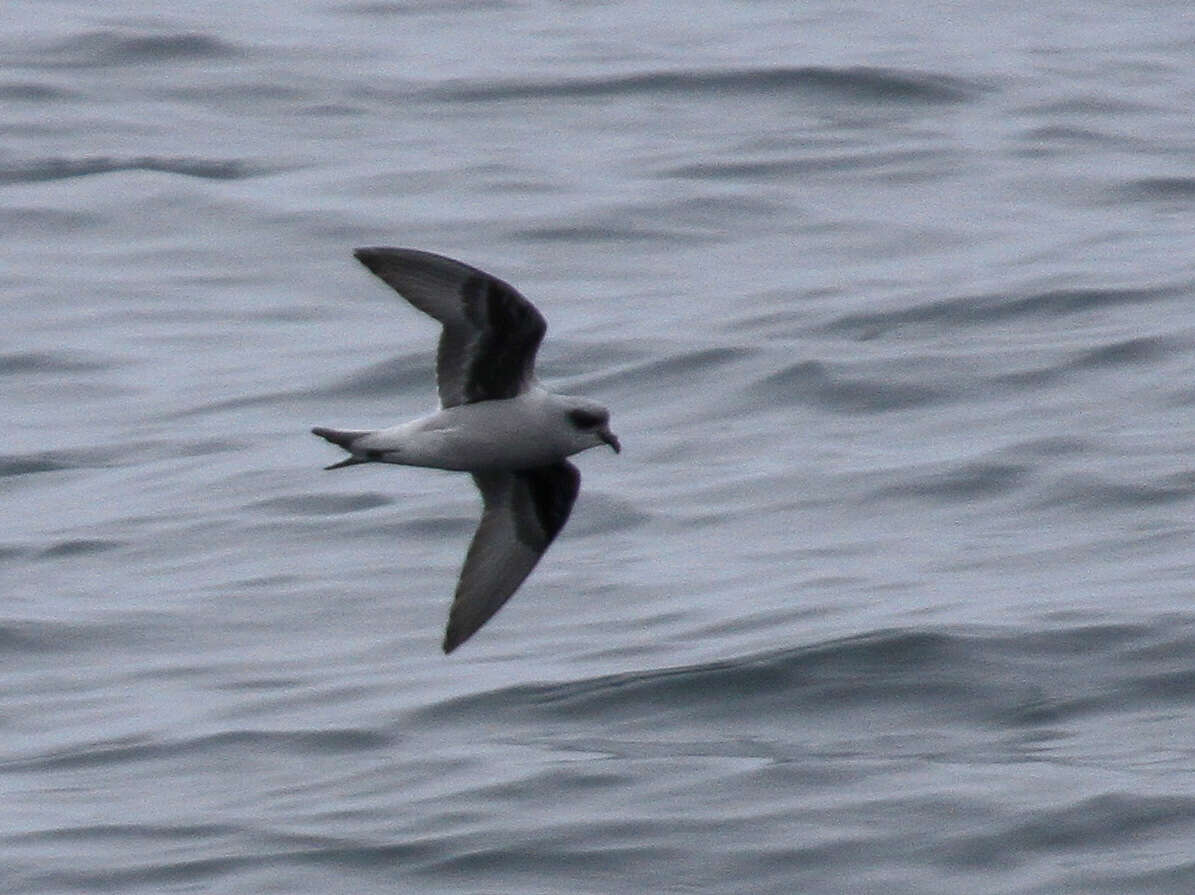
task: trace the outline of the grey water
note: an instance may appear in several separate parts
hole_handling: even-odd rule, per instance
[[[0,15],[0,495],[0,891],[7,893],[565,893],[1189,893],[1195,890],[1195,27],[1187,3],[926,4],[407,2],[155,3],[10,0]],[[539,373],[552,388],[607,403],[625,450],[581,454],[582,493],[568,525],[522,590],[474,639],[448,658],[438,650],[450,597],[479,506],[468,475],[370,465],[323,473],[337,457],[308,427],[394,424],[433,408],[435,325],[377,283],[350,255],[358,245],[403,245],[454,255],[516,284],[549,320]]]

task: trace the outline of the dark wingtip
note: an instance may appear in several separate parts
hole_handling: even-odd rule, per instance
[[[476,629],[469,631],[463,628],[456,619],[450,618],[446,629],[442,644],[442,649],[445,654],[450,654],[471,637],[476,631]]]
[[[353,250],[354,257],[368,269],[375,274],[384,254],[388,251],[386,248],[378,247],[358,247]]]

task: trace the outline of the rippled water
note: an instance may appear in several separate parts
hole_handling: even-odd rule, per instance
[[[1184,4],[1004,6],[713,4],[688,11],[626,1],[562,6],[504,3],[81,4],[8,3],[0,27],[0,283],[3,287],[0,579],[0,889],[6,892],[511,892],[1185,893],[1195,890],[1195,525],[1195,170],[1195,23]],[[456,255],[516,283],[549,319],[540,373],[553,387],[608,403],[625,452],[582,454],[583,491],[567,528],[512,603],[451,658],[438,651],[450,595],[478,508],[468,476],[396,467],[320,471],[335,455],[308,427],[391,424],[431,408],[435,327],[355,265],[354,245],[402,244]]]

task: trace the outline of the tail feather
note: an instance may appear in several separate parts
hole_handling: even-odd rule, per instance
[[[366,463],[370,461],[355,456],[351,456],[343,460],[324,467],[324,471],[339,469],[344,467]]]
[[[367,462],[369,461],[354,454],[353,453],[352,445],[356,439],[363,435],[368,434],[369,430],[340,430],[323,427],[313,427],[312,433],[350,452],[352,456],[324,468],[328,470],[336,469]]]
[[[329,441],[347,450],[351,450],[352,442],[362,435],[367,434],[368,430],[340,430],[323,427],[313,427],[312,433]]]

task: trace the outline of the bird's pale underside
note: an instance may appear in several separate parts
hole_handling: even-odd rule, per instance
[[[520,586],[566,522],[580,487],[580,474],[566,457],[602,443],[619,452],[619,441],[610,430],[607,409],[587,399],[553,394],[541,388],[533,373],[536,353],[547,326],[535,307],[507,283],[459,261],[423,251],[395,248],[362,248],[353,252],[359,261],[413,305],[443,324],[435,363],[441,410],[429,416],[380,430],[315,428],[311,431],[348,451],[349,456],[328,469],[375,462],[470,471],[484,501],[481,520],[466,554],[443,642],[445,653],[454,650],[490,619]]]

